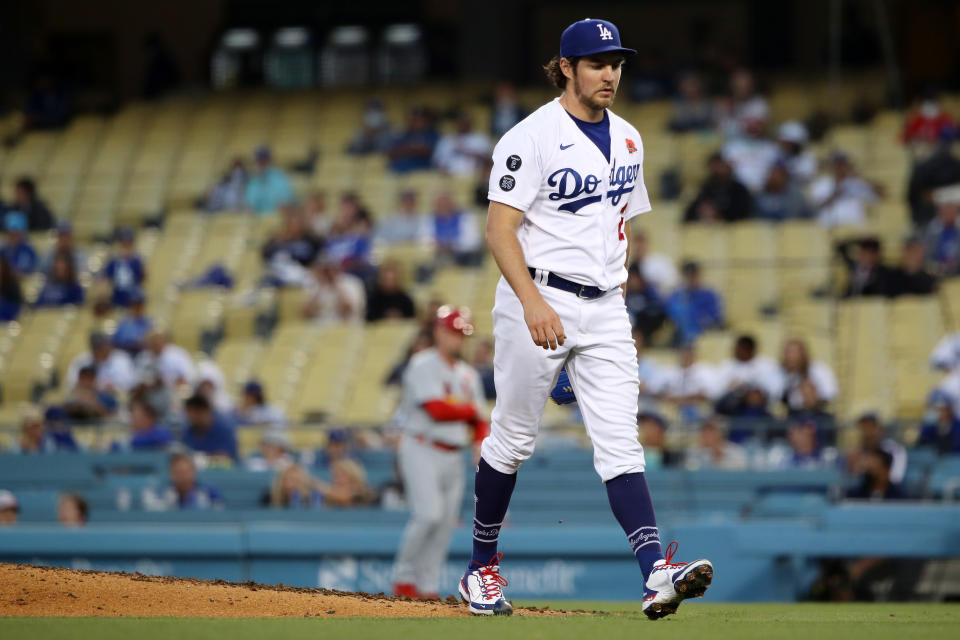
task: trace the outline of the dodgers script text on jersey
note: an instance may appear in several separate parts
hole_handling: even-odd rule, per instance
[[[635,128],[609,110],[611,143],[609,161],[597,147],[576,125],[558,101],[554,100],[540,108],[505,134],[493,151],[494,171],[491,176],[488,198],[525,212],[517,235],[528,266],[555,273],[579,283],[609,290],[625,282],[627,241],[623,231],[625,221],[651,209],[642,174],[643,150],[640,136]]]

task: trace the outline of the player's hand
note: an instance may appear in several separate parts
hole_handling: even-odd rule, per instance
[[[558,315],[549,304],[541,298],[530,302],[524,306],[524,318],[535,344],[549,350],[556,350],[558,345],[563,346],[565,339],[565,332]]]

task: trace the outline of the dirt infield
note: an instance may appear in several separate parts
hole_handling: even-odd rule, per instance
[[[139,574],[109,573],[0,563],[0,616],[61,616],[100,617],[145,616],[251,618],[260,617],[460,617],[468,615],[466,608],[451,597],[446,600],[415,600],[407,598],[316,589],[150,576]],[[544,609],[526,608],[516,610],[516,615],[537,616],[570,613]]]

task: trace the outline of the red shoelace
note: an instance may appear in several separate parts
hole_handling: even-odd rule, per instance
[[[689,563],[678,562],[680,563],[671,563],[672,559],[678,548],[678,543],[674,540],[669,544],[665,553],[665,561],[663,565],[659,565],[654,569],[672,568],[676,568],[684,566]]]
[[[488,564],[484,566],[477,563],[480,567],[478,571],[481,577],[481,582],[480,586],[484,599],[489,599],[502,596],[501,587],[509,585],[507,579],[499,574],[497,567],[502,559],[503,555],[501,552],[493,556]]]

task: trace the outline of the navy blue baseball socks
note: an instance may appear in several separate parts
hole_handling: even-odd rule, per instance
[[[481,458],[478,464],[475,480],[475,510],[472,559],[468,567],[468,572],[479,566],[486,566],[497,553],[499,533],[506,515],[511,497],[517,481],[517,474],[505,474],[497,471]]]
[[[672,562],[677,546],[676,541],[670,544],[664,558],[649,491],[643,472],[620,475],[606,483],[608,496],[613,512],[628,538],[644,577],[644,599],[641,610],[651,619],[658,619],[674,613],[684,599],[702,596],[710,585],[713,575],[713,566],[707,559],[700,559],[688,563]]]
[[[499,565],[502,555],[497,549],[499,535],[517,479],[517,474],[505,474],[497,471],[481,458],[478,464],[475,480],[475,510],[472,559],[458,586],[459,595],[468,605],[471,613],[475,615],[512,615],[513,607],[506,598],[502,588],[509,583],[499,572]]]
[[[625,533],[636,557],[646,583],[655,562],[664,559],[653,507],[648,487],[643,473],[631,473],[622,475],[607,481],[606,486],[608,498],[613,512]]]

